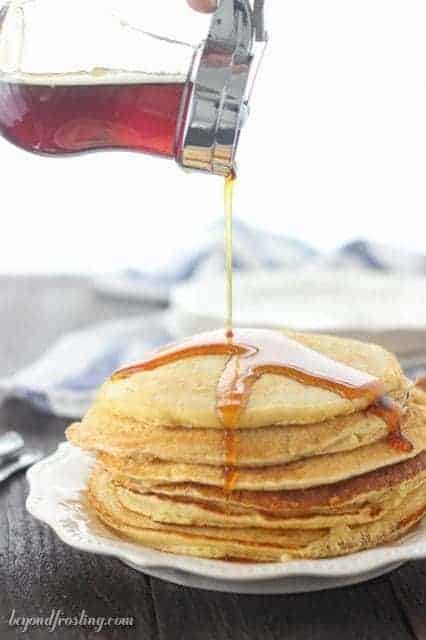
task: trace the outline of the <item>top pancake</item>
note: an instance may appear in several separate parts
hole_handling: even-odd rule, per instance
[[[150,425],[223,429],[216,410],[216,387],[229,356],[217,355],[204,355],[198,357],[183,359],[150,371],[135,373],[128,378],[105,382],[94,405],[113,415],[129,417]],[[242,415],[238,427],[242,429],[263,427],[278,424],[284,425],[317,423],[340,416],[348,415],[366,408],[370,401],[366,398],[348,400],[333,392],[301,383],[289,378],[273,374],[264,374],[253,386],[248,405]],[[288,337],[332,359],[374,376],[382,381],[387,393],[403,392],[407,385],[398,362],[394,356],[379,346],[323,335],[311,335],[289,332],[282,332]]]

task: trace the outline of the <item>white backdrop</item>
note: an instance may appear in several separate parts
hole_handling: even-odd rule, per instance
[[[426,3],[416,0],[267,0],[270,45],[254,96],[251,115],[241,141],[239,158],[240,178],[236,199],[236,216],[267,229],[299,237],[325,250],[358,236],[425,250],[424,223],[426,211]],[[222,213],[222,182],[215,177],[185,174],[170,162],[125,153],[102,153],[63,160],[31,156],[0,140],[2,238],[0,258],[0,271],[106,271],[118,268],[159,265]]]

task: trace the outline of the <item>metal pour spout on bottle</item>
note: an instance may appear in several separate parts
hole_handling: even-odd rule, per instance
[[[194,87],[181,147],[178,151],[178,159],[184,167],[204,170],[215,174],[227,176],[233,169],[240,133],[248,114],[250,95],[267,40],[267,36],[264,25],[264,0],[254,0],[253,9],[248,1],[223,0],[212,20],[209,34],[195,69]]]
[[[222,0],[213,16],[188,17],[197,26],[190,42],[181,37],[187,18],[177,14],[178,5],[171,7],[170,0],[158,0],[154,3],[134,2],[134,14],[123,18],[120,4],[115,12],[111,10],[112,3],[98,0],[12,0],[0,12],[0,134],[14,144],[30,152],[51,155],[67,155],[94,150],[127,149],[175,159],[182,167],[228,177],[233,170],[241,129],[247,117],[251,91],[267,40],[264,24],[264,0]]]

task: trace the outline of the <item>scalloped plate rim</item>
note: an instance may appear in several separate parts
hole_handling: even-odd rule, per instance
[[[423,536],[421,541],[409,542],[410,534],[397,543],[351,554],[343,557],[317,560],[297,560],[281,563],[262,563],[256,565],[195,558],[153,550],[119,538],[115,540],[99,543],[100,538],[93,534],[94,542],[79,542],[48,514],[43,513],[42,505],[55,500],[54,496],[46,494],[46,490],[41,484],[42,473],[57,464],[62,471],[72,455],[87,458],[87,471],[90,464],[90,457],[64,441],[55,452],[32,467],[27,473],[30,488],[30,492],[26,502],[26,508],[33,517],[51,527],[59,538],[66,544],[81,551],[117,558],[123,562],[135,565],[141,570],[173,569],[204,578],[229,582],[259,582],[269,580],[283,580],[297,577],[334,578],[353,577],[408,561],[426,558],[426,524],[420,525],[421,529],[416,531]]]

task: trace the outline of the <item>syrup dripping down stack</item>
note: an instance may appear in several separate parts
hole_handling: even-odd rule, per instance
[[[398,539],[422,518],[426,509],[426,397],[405,378],[395,357],[378,346],[333,337],[264,331],[237,331],[231,341],[222,332],[200,335],[119,372],[106,382],[84,420],[68,428],[67,437],[73,444],[96,453],[97,463],[89,483],[89,502],[100,519],[115,532],[141,544],[169,552],[213,558],[270,561],[338,556]]]

